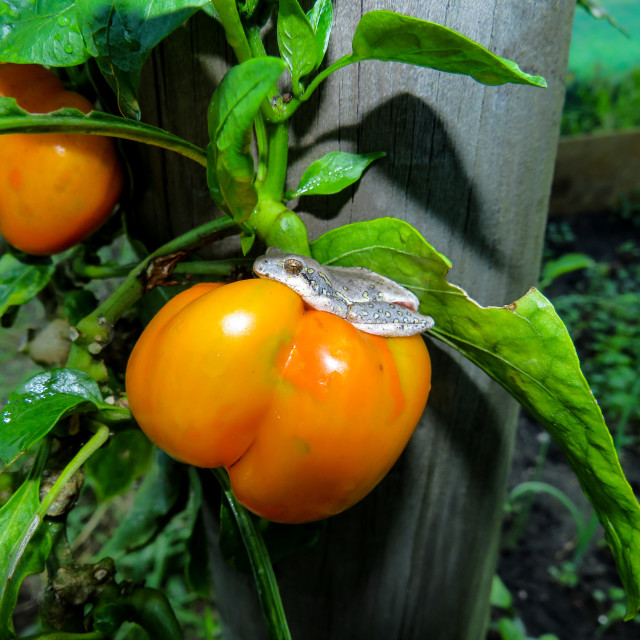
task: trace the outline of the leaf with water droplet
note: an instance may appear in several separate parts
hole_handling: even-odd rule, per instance
[[[355,154],[337,151],[329,153],[310,164],[304,172],[296,189],[288,191],[285,195],[285,199],[289,200],[302,195],[325,195],[337,193],[359,180],[365,170],[373,161],[386,155],[384,152],[378,152],[363,154]]]
[[[26,451],[49,432],[61,419],[71,414],[112,407],[103,401],[97,384],[88,374],[76,370],[63,368],[43,372],[31,378],[11,394],[0,416],[0,461],[6,467],[21,454]]]
[[[80,64],[89,58],[89,54],[84,44],[77,21],[74,3],[67,0],[41,0],[36,3],[31,0],[15,0],[10,3],[3,3],[0,12],[0,32],[2,36],[2,47],[0,51],[0,62],[27,63],[35,63],[56,66],[66,66]],[[64,45],[60,47],[60,42],[69,42],[70,50]]]

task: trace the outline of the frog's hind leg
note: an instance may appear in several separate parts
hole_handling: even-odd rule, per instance
[[[398,337],[416,335],[434,327],[434,320],[429,316],[425,316],[393,303],[375,302],[373,303],[353,303],[349,306],[346,319],[358,329],[364,332],[385,337]]]

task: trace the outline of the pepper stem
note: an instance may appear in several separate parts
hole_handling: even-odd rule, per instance
[[[286,618],[277,583],[266,545],[251,515],[237,500],[232,491],[227,473],[221,467],[211,470],[222,487],[223,493],[238,525],[249,559],[262,611],[265,621],[269,640],[291,640],[291,636]]]

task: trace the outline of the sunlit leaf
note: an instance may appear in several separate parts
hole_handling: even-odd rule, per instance
[[[598,405],[582,373],[575,349],[565,327],[551,304],[539,291],[532,289],[520,299],[505,307],[483,307],[468,297],[462,289],[447,282],[446,277],[451,263],[431,247],[417,231],[403,221],[387,218],[369,222],[357,223],[329,231],[312,244],[312,256],[324,264],[346,266],[365,266],[390,278],[412,290],[420,299],[420,310],[435,318],[435,328],[428,333],[458,350],[502,385],[546,428],[562,449],[578,478],[585,494],[594,507],[602,524],[628,598],[628,615],[633,616],[640,605],[640,507],[622,471],[611,436]]]
[[[469,75],[479,82],[490,85],[509,83],[529,84],[539,86],[546,86],[544,79],[539,76],[533,76],[522,71],[515,62],[495,55],[480,45],[451,29],[431,22],[387,11],[373,11],[362,16],[353,38],[353,56],[358,60],[377,60],[402,62],[448,72]]]
[[[80,64],[90,58],[76,20],[75,0],[13,0],[0,3],[0,30],[2,45],[0,49],[0,62],[33,63],[62,67]]]
[[[364,14],[356,29],[352,43],[353,53],[340,58],[318,76],[315,83],[319,82],[330,74],[347,65],[367,60],[374,60],[405,63],[446,72],[471,76],[478,82],[489,85],[498,85],[509,83],[547,87],[544,77],[526,73],[513,61],[496,55],[463,35],[442,25],[389,11],[373,11]]]

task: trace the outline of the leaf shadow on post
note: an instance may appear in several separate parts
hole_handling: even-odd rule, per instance
[[[394,211],[380,211],[380,202],[385,202],[397,190],[398,209],[404,208],[403,199],[418,202],[426,217],[432,216],[440,220],[454,236],[464,240],[466,249],[472,250],[500,267],[505,266],[505,257],[501,248],[491,238],[482,219],[482,207],[476,195],[473,179],[463,164],[444,123],[425,100],[408,93],[403,93],[393,97],[366,113],[358,124],[346,126],[326,132],[307,145],[291,147],[290,154],[292,164],[304,157],[306,165],[318,157],[313,148],[328,142],[350,143],[358,153],[384,151],[388,156],[377,161],[369,170],[383,173],[385,179],[378,184],[368,183],[371,193],[364,206],[370,205],[371,217],[394,216]],[[337,194],[329,196],[305,196],[297,208],[323,220],[331,219],[347,208],[360,184],[356,184]],[[301,138],[314,114],[314,108],[301,123],[293,117],[292,126],[295,136]],[[420,226],[419,220],[407,220]]]

